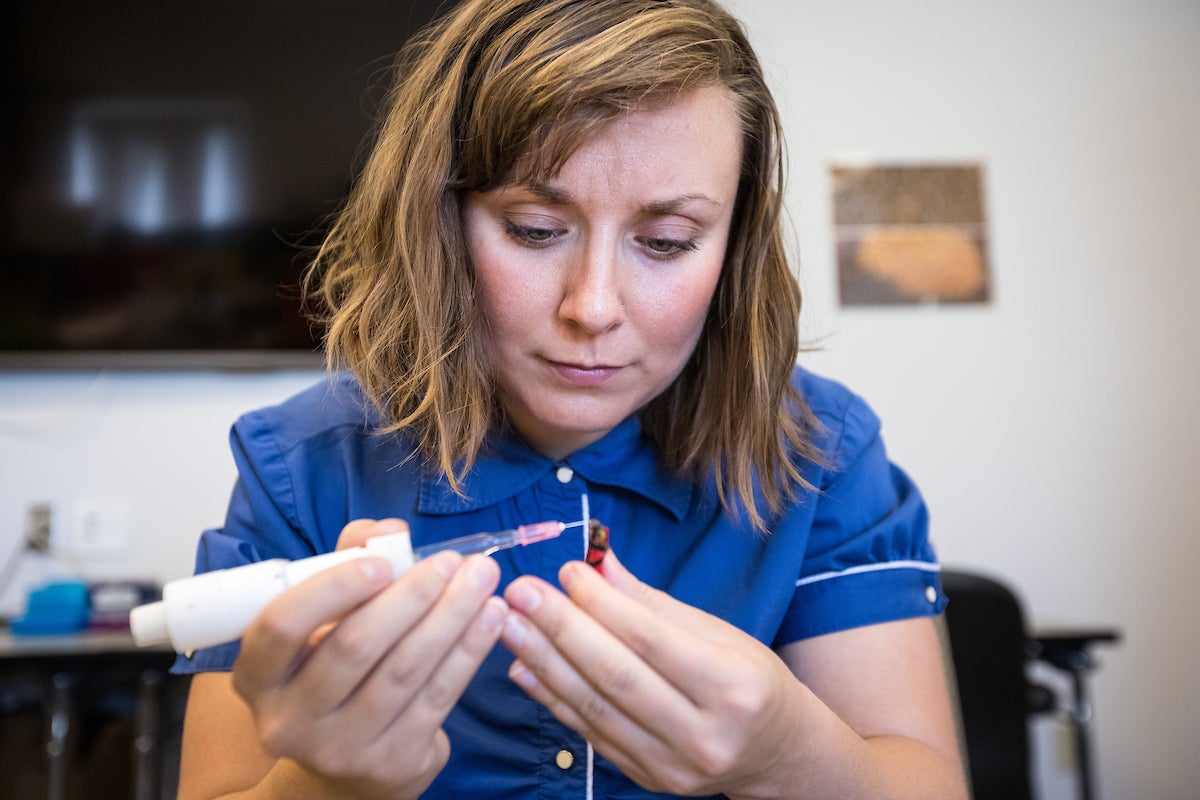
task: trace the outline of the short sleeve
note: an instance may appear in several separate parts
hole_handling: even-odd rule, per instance
[[[198,543],[195,570],[196,574],[244,565],[271,558],[297,559],[316,554],[315,550],[299,532],[290,472],[283,453],[268,423],[256,413],[239,419],[231,432],[230,441],[239,476],[231,497],[224,528],[205,530]],[[171,671],[177,674],[231,670],[240,648],[240,642],[232,642],[178,656]]]
[[[861,399],[848,393],[840,417],[820,413],[835,444],[829,449],[831,463],[816,499],[817,506],[793,600],[783,622],[775,645],[865,625],[942,613],[946,600],[940,586],[940,569],[928,537],[929,520],[926,506],[917,487],[902,470],[889,461],[880,433],[880,421]]]

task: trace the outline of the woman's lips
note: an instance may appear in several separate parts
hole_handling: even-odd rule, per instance
[[[599,386],[610,380],[620,371],[620,367],[608,365],[585,365],[552,361],[551,366],[561,379],[573,386],[587,388]]]

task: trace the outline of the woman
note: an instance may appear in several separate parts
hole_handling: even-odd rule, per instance
[[[583,542],[573,535],[485,558],[441,553],[391,583],[384,563],[366,559],[328,571],[283,594],[257,618],[240,642],[181,658],[179,671],[195,672],[185,729],[180,797],[652,797],[664,794],[768,798],[962,798],[966,792],[935,621],[944,603],[917,490],[886,460],[874,415],[847,390],[796,369],[799,293],[780,242],[780,124],[757,62],[736,21],[708,0],[470,0],[407,47],[390,107],[364,174],[316,260],[310,286],[328,308],[328,353],[342,373],[295,399],[239,419],[232,437],[240,475],[225,526],[202,537],[197,569],[328,551],[406,526],[418,545],[478,531],[591,515],[609,525],[613,549],[598,571],[581,562]]]

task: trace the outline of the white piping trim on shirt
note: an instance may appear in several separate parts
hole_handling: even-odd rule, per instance
[[[937,573],[941,571],[941,566],[936,563],[911,560],[894,561],[855,566],[839,571],[830,571],[802,578],[796,581],[796,588],[834,578],[857,574],[896,569],[915,569],[927,572]]]
[[[584,555],[583,557],[586,558],[588,550],[590,538],[590,515],[589,498],[586,491],[581,494],[582,520],[582,535]],[[590,794],[588,800],[591,800]]]
[[[590,742],[586,742],[586,767],[585,800],[593,800],[594,786],[594,750]],[[581,494],[581,500],[583,523],[582,531],[585,557],[586,557],[589,542],[590,530],[589,526],[590,516],[589,498],[586,491]]]
[[[586,742],[586,794],[586,800],[593,800],[594,784],[594,750],[590,742]]]

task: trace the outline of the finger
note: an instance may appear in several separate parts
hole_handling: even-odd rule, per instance
[[[640,738],[647,738],[647,734],[604,695],[598,692],[553,646],[543,633],[521,615],[511,611],[501,639],[511,650],[525,652],[528,662],[519,657],[514,660],[508,672],[510,679],[546,708],[557,718],[595,744],[599,737],[608,737],[631,743]]]
[[[520,658],[514,659],[508,673],[512,680],[560,721],[580,734],[595,747],[607,755],[625,771],[629,772],[629,758],[625,753],[650,754],[662,751],[657,735],[648,732],[609,701],[605,695],[599,693],[558,653],[540,630],[521,614],[510,612],[502,639],[508,647],[516,652],[524,652],[530,660],[528,664]]]
[[[660,738],[668,737],[681,726],[692,726],[697,712],[690,700],[606,628],[544,582],[531,578],[519,578],[509,586],[505,596],[514,612],[510,614],[502,639],[543,691],[536,699],[561,703],[589,728],[604,729],[609,736],[627,735],[635,728],[643,728]],[[633,720],[634,728],[624,728],[624,719]]]
[[[678,601],[665,593],[643,584],[630,594],[614,589],[605,576],[601,576],[581,562],[569,562],[560,571],[560,581],[572,601],[584,612],[593,618],[697,706],[703,706],[715,686],[720,684],[721,672],[712,668],[724,662],[731,648],[740,647],[746,635],[722,620]]]
[[[386,653],[346,704],[346,713],[367,719],[374,716],[380,733],[402,715],[411,714],[415,724],[436,729],[461,693],[460,684],[464,687],[487,652],[478,653],[489,636],[498,636],[503,614],[497,616],[495,606],[484,615],[487,600],[492,597],[501,575],[495,560],[482,556],[474,556],[466,560],[437,599],[403,636],[391,639]],[[458,657],[451,656],[470,638],[470,650]],[[472,626],[483,626],[483,632],[472,631]],[[443,669],[449,670],[445,676],[436,674]]]
[[[341,564],[322,572],[276,598],[259,613],[245,631],[234,671],[234,688],[247,699],[285,683],[292,675],[296,663],[307,649],[310,636],[321,626],[339,618],[371,597],[387,585],[391,577],[390,563],[380,558],[364,558]]]
[[[685,603],[680,602],[665,592],[654,588],[643,582],[630,572],[620,561],[618,556],[611,549],[606,556],[603,568],[600,572],[608,583],[624,595],[645,606],[649,612],[686,630],[695,632],[706,630],[710,627],[711,615]],[[592,614],[600,609],[589,609]],[[568,580],[575,574],[571,573]]]
[[[498,641],[507,613],[507,605],[501,598],[494,595],[488,597],[476,618],[463,636],[432,673],[421,694],[417,713],[429,727],[440,727],[463,693],[483,662]]]
[[[648,774],[652,765],[661,765],[667,761],[665,743],[661,736],[648,731],[606,700],[603,696],[597,695],[592,704],[581,707],[551,689],[549,683],[543,683],[525,663],[517,658],[509,669],[509,678],[544,707],[558,720],[582,736],[599,752],[603,754],[623,772],[636,780],[639,774]]]
[[[395,643],[410,633],[436,604],[462,564],[462,556],[447,551],[420,562],[372,599],[341,619],[306,656],[290,682],[289,689],[310,708],[323,714],[344,705]]]
[[[398,518],[387,518],[379,520],[365,518],[351,521],[343,529],[340,535],[335,549],[339,551],[364,546],[368,540],[378,536],[389,535],[401,532],[408,532],[409,528],[407,522]],[[309,644],[315,646],[335,624],[331,622],[314,632],[309,640]]]
[[[386,518],[381,520],[365,519],[353,520],[342,529],[335,549],[340,550],[364,545],[367,540],[376,536],[390,534],[409,530],[408,524],[403,520],[396,518]]]
[[[518,658],[509,669],[509,677],[565,725],[577,732],[624,773],[643,786],[659,792],[667,790],[661,779],[679,763],[675,750],[677,737],[696,727],[686,718],[673,722],[649,709],[648,718],[664,722],[650,731],[643,720],[632,718],[610,701],[608,696],[598,693],[580,676],[581,695],[570,685],[545,677],[559,672],[553,663],[544,663],[531,667]],[[542,637],[541,632],[515,612],[510,612],[504,636],[511,636],[513,627],[524,625],[528,628],[519,637]],[[532,650],[539,647],[536,641],[526,640]],[[555,658],[550,647],[550,661]]]

